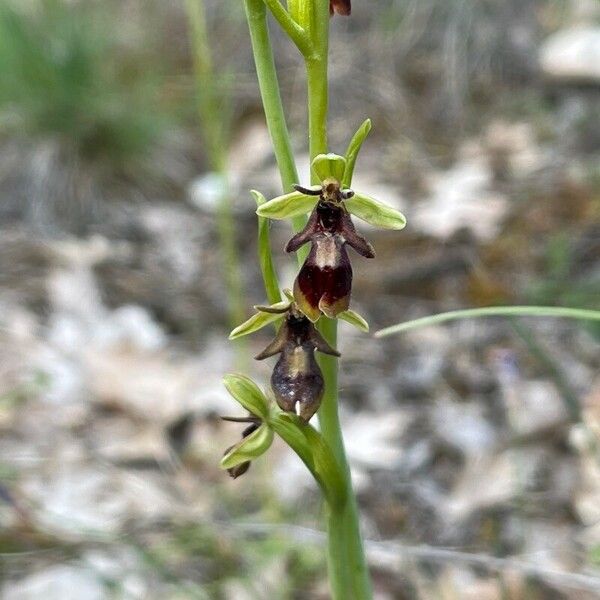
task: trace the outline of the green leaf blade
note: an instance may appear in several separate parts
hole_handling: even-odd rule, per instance
[[[596,310],[572,308],[568,307],[526,306],[506,306],[502,307],[488,307],[450,311],[416,319],[397,324],[380,330],[375,333],[375,337],[380,338],[418,328],[459,319],[500,316],[514,316],[549,317],[571,318],[581,320],[600,321],[600,311]]]
[[[343,201],[348,211],[355,216],[376,227],[385,229],[400,230],[406,226],[406,220],[403,214],[390,206],[380,202],[369,196],[357,193],[353,197]]]
[[[256,214],[261,217],[277,220],[291,219],[311,212],[318,200],[318,197],[306,195],[299,192],[295,191],[290,193],[277,197],[265,203],[258,207]]]

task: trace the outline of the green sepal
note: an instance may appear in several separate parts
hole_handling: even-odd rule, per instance
[[[336,318],[346,321],[360,330],[364,332],[369,332],[369,324],[361,315],[356,312],[352,310],[347,310],[338,314]]]
[[[322,182],[331,177],[341,183],[346,165],[346,160],[344,157],[331,153],[328,154],[319,154],[312,161],[311,166],[314,173],[319,179]]]
[[[253,333],[274,322],[282,318],[284,313],[277,313],[263,312],[259,311],[243,323],[232,330],[229,336],[229,340],[234,340],[240,337]],[[271,305],[271,308],[283,310],[290,306],[290,302],[286,300]]]
[[[261,217],[280,220],[296,217],[311,212],[318,200],[318,196],[309,196],[297,191],[296,191],[274,198],[258,207],[256,214]]]
[[[406,224],[406,220],[403,214],[397,210],[370,197],[356,192],[354,196],[344,201],[344,205],[350,213],[359,218],[376,227],[387,229],[399,230],[404,228]]]
[[[281,411],[275,407],[268,422],[271,427],[296,453],[305,464],[321,488],[331,506],[343,506],[347,496],[344,481],[344,475],[330,447],[321,434],[310,425],[301,420],[297,415]]]
[[[239,374],[228,374],[223,378],[223,382],[229,394],[253,415],[265,420],[269,417],[269,401],[265,395],[260,389],[249,377]]]
[[[350,187],[357,157],[363,143],[370,131],[372,126],[370,119],[366,119],[357,130],[350,142],[345,155],[346,163],[342,180],[342,184],[347,187]]]
[[[245,462],[251,461],[259,457],[269,449],[273,441],[274,436],[273,431],[265,422],[258,429],[243,439],[229,450],[222,459],[220,463],[221,468],[226,469],[230,469],[239,465]]]

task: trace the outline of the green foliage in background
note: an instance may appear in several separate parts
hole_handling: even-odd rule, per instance
[[[58,0],[45,0],[38,4],[24,6],[5,2],[0,7],[0,133],[16,133],[32,137],[58,137],[71,144],[85,157],[90,159],[105,158],[120,162],[141,155],[158,139],[169,119],[160,106],[161,79],[155,64],[151,68],[131,49],[119,41],[115,33],[114,16],[115,5],[111,2],[68,3]]]

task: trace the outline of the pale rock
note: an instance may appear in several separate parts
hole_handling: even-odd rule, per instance
[[[580,25],[569,29],[560,30],[550,36],[545,40],[540,49],[540,64],[543,72],[547,77],[560,82],[588,82],[596,85],[600,85],[600,27]]]
[[[21,580],[7,583],[2,591],[2,600],[38,600],[42,598],[46,600],[104,600],[106,596],[106,591],[100,578],[89,569],[68,565],[55,565],[33,573]]]
[[[195,179],[190,185],[188,191],[188,197],[190,204],[199,209],[207,212],[216,213],[221,203],[226,199],[228,191],[227,179],[221,174],[214,172],[209,172]]]
[[[478,576],[469,569],[453,566],[446,566],[440,576],[436,587],[439,591],[439,597],[443,600],[502,600],[504,597],[501,585],[496,577],[490,577],[486,578]]]
[[[380,469],[393,470],[397,467],[403,456],[401,437],[406,431],[413,419],[412,411],[398,409],[381,414],[359,413],[348,417],[344,423],[344,435],[347,453],[350,463],[358,469]]]
[[[160,464],[166,464],[171,458],[170,450],[166,436],[162,427],[151,422],[144,424],[134,422],[130,419],[123,416],[96,420],[91,436],[91,441],[95,450],[101,458],[116,463],[122,463],[149,460],[153,460]]]
[[[111,312],[100,326],[96,327],[94,333],[93,343],[103,348],[123,346],[135,348],[141,351],[154,351],[162,349],[167,345],[168,337],[159,324],[155,322],[150,314],[145,308],[135,305],[124,305]]]
[[[514,387],[503,387],[502,395],[511,429],[513,434],[520,436],[532,436],[538,433],[551,430],[568,424],[569,416],[562,398],[555,386],[551,382],[544,380],[519,380]]]
[[[95,535],[117,534],[124,523],[132,517],[139,519],[156,519],[172,512],[173,500],[161,489],[156,481],[146,473],[142,476],[122,470],[101,468],[83,461],[69,460],[60,456],[54,456],[46,466],[47,474],[39,476],[32,473],[22,480],[22,490],[35,504],[34,516],[40,526],[65,539],[73,540],[86,539]]]
[[[141,417],[165,424],[172,422],[184,414],[190,412],[200,415],[228,413],[236,404],[226,392],[222,382],[222,374],[229,369],[233,362],[232,352],[222,340],[209,340],[203,356],[196,358],[171,356],[165,352],[141,352],[126,348],[107,350],[89,349],[82,354],[90,388],[96,400],[103,404],[116,405]]]
[[[476,153],[470,151],[451,168],[443,172],[435,172],[430,175],[430,192],[428,197],[414,206],[411,211],[410,222],[412,229],[437,238],[446,239],[450,237],[460,229],[467,228],[481,241],[493,239],[497,234],[508,211],[509,205],[507,198],[491,189],[492,175],[483,150]]]
[[[187,208],[166,204],[146,207],[141,214],[141,223],[152,237],[154,254],[153,258],[168,269],[172,277],[177,278],[179,283],[186,285],[191,285],[200,278],[203,265],[201,249],[203,245],[204,238],[208,232],[205,228],[200,227],[200,221]]]
[[[574,537],[574,529],[570,524],[545,520],[529,520],[520,528],[524,546],[521,552],[523,559],[546,569],[568,572],[578,568],[577,560],[578,550]]]
[[[589,540],[596,540],[596,543],[600,543],[600,484],[600,463],[598,459],[598,441],[600,437],[600,389],[596,385],[584,401],[584,409],[582,415],[582,422],[572,426],[569,435],[570,444],[578,452],[579,468],[579,481],[573,499],[573,504],[578,517],[587,529],[586,536]]]
[[[229,173],[232,183],[237,186],[252,173],[258,169],[273,156],[273,145],[266,124],[263,119],[254,119],[239,128],[231,145],[229,153]]]
[[[310,472],[301,460],[289,447],[287,450],[283,449],[278,455],[280,457],[272,469],[273,489],[280,501],[287,505],[297,502],[308,494],[317,494],[318,487]]]
[[[522,179],[535,173],[544,165],[544,155],[536,142],[534,129],[530,123],[522,122],[513,123],[500,120],[495,120],[487,127],[484,138],[484,144],[492,162],[498,167],[507,169],[509,174],[515,178]]]
[[[445,516],[448,523],[459,523],[477,510],[487,509],[511,501],[523,492],[527,483],[533,481],[540,464],[548,457],[541,451],[535,452],[530,447],[526,451],[522,449],[510,449],[497,454],[483,454],[467,457],[467,461],[459,478],[450,493],[440,502],[440,513]]]
[[[402,388],[414,393],[428,393],[436,384],[447,362],[449,352],[452,346],[452,337],[447,328],[439,327],[430,327],[406,333],[406,349],[395,371],[395,377]],[[436,348],[435,353],[430,350]]]
[[[105,581],[114,581],[119,583],[119,599],[124,600],[145,600],[150,597],[157,597],[151,594],[151,590],[156,595],[156,582],[152,581],[151,575],[145,568],[140,556],[132,548],[112,546],[110,553],[100,550],[91,550],[82,555],[82,563],[89,565],[90,569]]]
[[[480,401],[467,403],[454,401],[445,397],[432,407],[430,419],[436,435],[442,440],[451,446],[460,450],[467,456],[473,456],[492,451],[497,441],[497,436],[494,428],[485,416],[485,408]]]

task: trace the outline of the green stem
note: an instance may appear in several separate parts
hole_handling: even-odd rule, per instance
[[[328,554],[328,566],[331,591],[333,600],[366,600],[372,597],[370,580],[360,530],[356,498],[353,492],[350,471],[345,452],[338,412],[338,362],[336,358],[321,354],[319,360],[325,382],[325,391],[318,415],[321,432],[325,440],[331,448],[342,470],[347,500],[343,505],[327,504]],[[329,23],[328,1],[316,0],[313,4],[311,31],[314,54],[306,58],[308,95],[309,145],[311,162],[316,155],[327,152],[328,68],[328,45]],[[337,321],[321,317],[319,330],[334,348],[337,344]],[[319,183],[314,177],[312,183]]]
[[[293,183],[299,183],[299,179],[284,113],[276,70],[267,23],[266,7],[263,0],[245,0],[245,5],[258,81],[266,120],[280,174],[284,192],[291,192]],[[300,216],[293,220],[294,230],[301,230],[305,223],[305,218]]]
[[[245,0],[245,5],[257,75],[267,126],[271,137],[283,187],[285,192],[292,191],[292,184],[299,182],[289,135],[284,113],[266,18],[266,9],[263,0]]]
[[[343,503],[327,502],[328,535],[328,559],[332,596],[336,600],[368,600],[371,596],[370,582],[359,527],[357,505],[352,489],[349,469],[346,458],[338,415],[337,398],[337,360],[331,357],[322,356],[320,362],[325,381],[325,392],[319,415],[319,420],[322,433],[340,466],[347,500]],[[290,191],[292,184],[299,182],[284,114],[267,26],[265,5],[263,0],[244,0],[246,9],[258,79],[266,118],[282,180],[284,191]],[[310,27],[305,27],[310,33],[310,52],[303,51],[307,70],[309,125],[309,142],[311,158],[327,150],[327,108],[328,104],[327,75],[329,17],[327,0],[312,0],[309,4],[311,11]],[[335,347],[337,335],[337,322],[322,317],[321,331]],[[294,220],[294,229],[299,230],[306,220],[299,218]],[[298,253],[299,262],[304,259],[305,254]]]
[[[274,17],[286,32],[288,36],[296,45],[303,55],[309,54],[312,50],[310,40],[308,34],[299,24],[294,21],[287,10],[283,6],[279,0],[263,0],[269,8]]]

